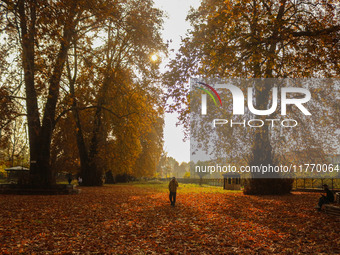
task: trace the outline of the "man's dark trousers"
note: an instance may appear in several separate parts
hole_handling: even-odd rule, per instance
[[[176,192],[170,192],[169,197],[170,201],[172,206],[175,206],[176,198]]]

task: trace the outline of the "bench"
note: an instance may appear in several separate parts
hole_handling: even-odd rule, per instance
[[[340,205],[332,204],[327,204],[323,205],[323,206],[326,213],[333,216],[340,217]]]
[[[335,194],[335,203],[331,204],[326,204],[324,205],[324,209],[326,213],[333,216],[340,217],[340,192],[339,192]]]

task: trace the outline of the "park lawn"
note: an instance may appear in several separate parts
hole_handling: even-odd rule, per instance
[[[178,192],[182,194],[191,193],[239,193],[243,191],[239,191],[223,190],[223,188],[218,186],[212,186],[204,184],[201,185],[197,184],[185,184],[179,183]],[[154,181],[149,181],[145,182],[139,182],[133,183],[134,186],[143,188],[144,189],[149,189],[153,190],[157,192],[168,192],[168,182]]]
[[[340,245],[339,220],[315,211],[314,207],[319,194],[297,193],[285,196],[246,196],[239,192],[215,191],[216,187],[200,187],[196,185],[182,186],[178,192],[176,208],[170,207],[165,184],[130,184],[128,185],[107,185],[103,187],[81,187],[81,193],[76,195],[37,196],[0,195],[0,254],[7,254],[47,254],[64,253],[85,254],[244,254],[340,254]]]

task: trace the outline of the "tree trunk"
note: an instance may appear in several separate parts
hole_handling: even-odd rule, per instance
[[[24,70],[24,77],[26,93],[27,120],[29,133],[30,155],[30,180],[31,184],[43,187],[49,186],[55,183],[55,177],[50,166],[50,149],[52,133],[54,128],[56,107],[59,95],[59,85],[63,69],[75,24],[73,20],[75,13],[72,9],[64,27],[64,32],[60,48],[52,74],[49,83],[49,95],[45,107],[43,120],[41,125],[38,105],[38,101],[35,86],[35,80],[34,76],[35,70],[34,64],[35,58],[35,43],[36,11],[37,1],[26,2],[23,0],[18,1],[18,13],[20,21],[21,42],[23,53],[22,62]],[[29,16],[27,16],[25,8],[29,8]]]
[[[92,135],[89,148],[87,149],[85,144],[81,126],[80,117],[75,105],[74,108],[74,116],[76,121],[77,129],[76,136],[77,134],[77,143],[80,157],[81,165],[81,172],[80,174],[83,180],[83,186],[99,186],[103,185],[103,174],[101,170],[97,166],[96,159],[98,152],[99,142],[99,136],[101,131],[102,125],[102,107],[105,101],[105,96],[108,90],[110,84],[111,76],[107,74],[103,81],[103,85],[97,100],[97,106],[95,111],[93,128],[92,131]],[[73,101],[76,105],[75,97]],[[110,71],[107,72],[110,73]]]
[[[82,127],[80,120],[79,112],[77,109],[77,103],[75,99],[75,97],[73,97],[73,114],[75,121],[77,129],[76,134],[77,145],[80,159],[81,170],[80,174],[83,180],[82,185],[87,186],[100,186],[103,184],[102,181],[102,177],[100,173],[99,173],[93,158],[90,158],[86,146],[83,134]],[[71,88],[71,92],[72,94],[72,90]]]
[[[286,0],[280,0],[280,8],[276,20],[269,49],[268,49],[266,69],[264,71],[264,77],[267,79],[255,81],[257,85],[256,92],[256,106],[258,110],[262,110],[267,109],[272,85],[268,78],[272,78],[276,47],[277,47],[279,28],[282,24],[282,17],[283,17]],[[279,173],[269,173],[265,176],[261,173],[252,173],[252,179],[247,184],[245,191],[246,194],[284,194],[292,190],[289,188],[290,182],[284,179],[280,179]],[[275,163],[272,153],[272,147],[270,141],[269,125],[265,125],[259,129],[256,129],[254,133],[254,140],[252,150],[252,156],[249,165],[259,166],[269,164],[273,166]],[[262,73],[259,61],[254,61],[254,78],[262,78]],[[264,122],[265,116],[256,116],[257,119],[262,119]],[[255,48],[255,60],[257,55],[260,55]],[[256,25],[254,25],[254,34],[256,34]]]

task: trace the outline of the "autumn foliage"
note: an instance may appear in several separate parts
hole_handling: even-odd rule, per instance
[[[60,254],[70,253],[81,254],[89,253],[112,254],[275,254],[336,254],[340,252],[339,220],[317,211],[313,208],[320,194],[295,193],[285,196],[269,196],[257,197],[208,188],[186,188],[180,185],[176,207],[172,208],[169,204],[167,191],[163,190],[126,185],[100,187],[83,187],[80,194],[68,196],[24,196],[4,195],[0,197],[0,254],[39,254],[43,253]]]
[[[159,84],[159,70],[160,60],[152,60],[151,56],[157,54],[166,54],[166,46],[162,40],[160,32],[163,22],[163,11],[153,7],[153,2],[149,0],[137,0],[117,1],[113,0],[95,1],[89,0],[45,1],[8,0],[0,2],[0,25],[1,29],[0,56],[0,138],[2,129],[7,127],[14,117],[24,116],[27,127],[27,137],[29,148],[30,183],[42,187],[55,185],[57,172],[67,172],[80,173],[83,179],[83,185],[101,185],[104,172],[116,170],[114,174],[136,172],[136,176],[153,176],[162,150],[163,126],[163,110],[162,89]],[[4,140],[0,142],[0,149],[8,147]],[[19,109],[17,114],[13,109],[13,105]],[[12,134],[6,131],[7,137]],[[142,171],[149,168],[148,172]]]
[[[273,100],[270,94],[275,84],[267,81],[271,79],[292,78],[339,78],[339,35],[340,31],[338,6],[334,2],[321,0],[311,1],[297,1],[281,0],[277,1],[247,0],[238,1],[230,0],[202,0],[199,8],[191,10],[187,18],[193,28],[183,40],[179,52],[169,65],[170,69],[164,76],[164,83],[168,85],[168,97],[172,99],[166,109],[171,112],[179,112],[179,123],[185,125],[189,138],[201,142],[206,155],[216,151],[216,159],[222,154],[226,162],[246,160],[246,164],[254,166],[287,162],[287,154],[292,151],[309,152],[316,147],[320,158],[323,154],[336,154],[336,145],[332,144],[336,120],[332,119],[336,114],[338,106],[332,104],[334,99],[325,99],[330,95],[334,98],[337,86],[324,83],[312,89],[315,108],[312,112],[314,119],[305,119],[295,108],[289,109],[288,116],[298,120],[300,126],[294,129],[270,128],[266,125],[260,128],[242,129],[224,129],[212,128],[197,121],[218,116],[235,120],[238,116],[226,107],[218,108],[209,107],[210,114],[201,119],[193,111],[193,97],[187,84],[190,77],[212,84],[229,82],[229,78],[244,79],[254,78],[258,80],[250,86],[254,88],[253,99],[255,109],[266,110]],[[251,194],[269,193],[258,185],[258,181],[249,182]],[[264,121],[265,115],[247,113],[236,121],[242,121],[242,117],[252,116]],[[284,116],[275,112],[269,117],[280,119]],[[286,186],[284,179],[277,179],[278,186]],[[233,100],[227,97],[223,101],[232,106]],[[265,180],[261,183],[268,187],[273,183]],[[245,90],[249,87],[238,84],[238,88]],[[278,190],[274,187],[270,194],[277,194]],[[214,134],[216,141],[209,136],[210,132]],[[255,86],[259,80],[263,81]]]

